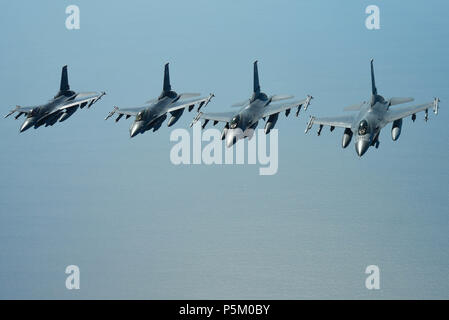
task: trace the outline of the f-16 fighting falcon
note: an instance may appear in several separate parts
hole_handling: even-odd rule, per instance
[[[140,107],[123,109],[116,107],[112,110],[104,120],[108,119],[116,113],[119,114],[115,121],[117,122],[125,115],[126,119],[132,116],[136,117],[130,128],[130,138],[135,137],[137,134],[145,132],[152,129],[154,132],[159,129],[164,121],[167,117],[167,113],[172,114],[168,122],[168,128],[176,123],[183,113],[185,108],[188,108],[189,113],[194,108],[195,104],[198,104],[198,111],[204,106],[206,106],[214,96],[213,93],[206,97],[182,101],[182,99],[194,97],[201,95],[198,93],[185,93],[179,94],[171,89],[169,73],[169,64],[166,63],[164,73],[163,88],[162,92],[158,98],[147,101],[146,104]]]
[[[96,92],[82,92],[78,93],[71,91],[68,83],[67,66],[63,66],[62,70],[60,88],[59,92],[54,97],[54,98],[45,104],[29,107],[24,107],[18,106],[7,114],[5,118],[17,112],[15,119],[18,119],[21,115],[25,115],[26,119],[20,129],[20,133],[34,126],[35,129],[43,125],[48,126],[53,126],[57,121],[62,122],[66,120],[75,113],[78,107],[82,109],[86,106],[89,108],[105,94],[105,92],[98,93]]]
[[[415,106],[410,106],[398,108],[389,108],[396,105],[410,102],[414,100],[413,98],[402,98],[394,97],[386,100],[380,95],[378,95],[374,76],[373,59],[371,59],[371,75],[372,93],[370,103],[365,102],[344,108],[345,111],[359,111],[358,115],[352,115],[335,117],[321,118],[311,117],[306,129],[306,133],[312,128],[313,124],[319,124],[318,134],[319,136],[324,125],[330,126],[330,131],[332,131],[337,127],[344,128],[344,133],[342,141],[342,147],[346,148],[349,144],[354,133],[355,135],[355,149],[360,158],[367,150],[371,146],[379,147],[379,136],[381,129],[392,121],[391,137],[394,142],[400,137],[403,118],[411,116],[412,121],[416,121],[416,112],[425,111],[425,116],[424,120],[428,121],[428,109],[433,108],[434,113],[437,115],[440,101],[437,97],[431,102]]]
[[[280,112],[284,112],[287,117],[293,108],[297,108],[296,115],[297,117],[302,106],[306,110],[310,103],[312,96],[308,95],[304,100],[286,103],[272,104],[272,102],[294,98],[293,96],[279,95],[274,95],[269,97],[260,90],[257,61],[255,61],[253,75],[253,93],[251,98],[239,103],[234,104],[233,107],[243,107],[237,112],[209,113],[199,112],[192,122],[191,126],[200,119],[205,119],[201,127],[204,128],[210,120],[214,120],[213,125],[215,125],[219,122],[224,122],[225,126],[222,135],[222,140],[226,139],[226,144],[229,148],[240,139],[247,137],[251,139],[254,130],[257,126],[260,119],[264,120],[267,118],[264,130],[267,135],[276,123]]]

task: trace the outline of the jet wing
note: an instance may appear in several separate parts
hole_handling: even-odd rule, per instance
[[[327,125],[328,126],[334,127],[351,128],[352,124],[355,120],[355,116],[353,115],[350,115],[346,116],[330,117],[316,118],[312,116],[311,117],[308,123],[305,133],[306,133],[312,128],[313,124],[317,124],[321,126]]]
[[[426,111],[430,108],[433,108],[434,113],[436,114],[438,113],[439,103],[440,100],[436,97],[433,102],[431,102],[424,104],[393,109],[389,109],[384,119],[388,122],[394,122],[392,121],[398,120],[417,113],[422,111]],[[426,118],[427,120],[427,115]]]
[[[27,107],[15,106],[17,107],[9,111],[10,112],[3,117],[6,118],[8,117],[16,112],[18,113],[15,117],[16,119],[20,117],[23,114],[27,115],[32,111],[34,107]]]
[[[86,106],[89,108],[97,101],[103,96],[105,95],[105,92],[98,93],[96,92],[89,92],[85,93],[81,93],[77,94],[73,100],[70,100],[61,105],[56,107],[50,112],[38,119],[36,123],[39,124],[45,121],[54,115],[58,113],[67,111],[71,108],[78,107],[83,108]]]
[[[361,110],[361,107],[366,103],[365,101],[363,102],[356,104],[348,106],[343,109],[345,111],[357,111]]]
[[[100,99],[105,95],[105,92],[98,93],[96,92],[88,92],[84,93],[81,93],[77,94],[76,98],[72,100],[68,101],[64,104],[54,109],[51,113],[52,113],[68,109],[74,107],[80,106],[82,109],[85,105],[89,108],[91,107],[93,103],[94,103]]]
[[[136,116],[139,112],[144,110],[148,108],[148,105],[144,105],[144,106],[132,108],[118,108],[116,105],[113,110],[114,111],[111,111],[105,119],[106,120],[113,116],[116,112],[119,115],[116,120],[116,122],[124,115],[125,115],[127,119],[132,116]]]
[[[199,120],[204,118],[207,122],[211,120],[215,122],[224,122],[229,123],[233,117],[236,113],[234,112],[211,113],[207,113],[199,112],[195,118],[193,120],[190,126],[191,127]]]
[[[401,104],[402,104],[414,101],[414,98],[410,97],[402,98],[404,97],[392,97],[391,99],[390,97],[389,104],[391,106]]]
[[[298,116],[300,108],[304,105],[304,109],[307,109],[308,105],[309,105],[312,98],[313,97],[309,96],[305,99],[300,101],[285,103],[269,105],[265,107],[264,112],[262,117],[266,117],[275,114],[292,109],[293,108],[298,108],[297,113],[296,111],[296,116]]]
[[[168,110],[167,111],[167,112],[171,112],[188,107],[190,112],[194,105],[198,104],[198,111],[203,107],[207,105],[214,96],[215,95],[211,94],[209,96],[201,98],[182,101],[177,101],[170,105]]]

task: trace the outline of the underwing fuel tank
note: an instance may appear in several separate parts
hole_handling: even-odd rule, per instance
[[[224,140],[226,136],[227,132],[229,128],[229,124],[226,124],[224,128],[221,136],[221,140]]]
[[[395,141],[398,139],[401,133],[402,123],[402,119],[398,119],[393,122],[391,133],[392,137],[392,140]]]
[[[353,134],[351,130],[352,129],[346,128],[344,132],[344,134],[342,140],[342,147],[345,148],[350,144]]]
[[[255,129],[257,128],[258,122],[258,121],[256,122],[247,129],[244,131],[244,135],[242,136],[247,137],[250,141],[254,135]]]
[[[273,127],[274,128],[275,125],[278,119],[279,114],[278,113],[276,114],[270,115],[266,123],[264,130],[265,134],[269,134],[269,133]]]
[[[170,127],[176,123],[179,119],[183,113],[184,109],[180,109],[173,112],[171,112],[171,116],[168,122],[168,127]]]
[[[167,114],[164,114],[164,115],[156,119],[152,127],[153,132],[155,132],[160,128],[162,124],[165,120],[167,118]]]
[[[66,120],[72,115],[73,115],[78,108],[79,107],[73,107],[68,109],[67,110],[67,111],[61,114],[60,119],[59,117],[59,122],[62,122]]]

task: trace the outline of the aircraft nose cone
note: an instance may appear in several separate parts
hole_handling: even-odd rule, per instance
[[[34,122],[32,118],[27,118],[22,125],[20,129],[20,132],[22,132],[28,129],[33,126]]]
[[[233,146],[237,141],[239,138],[239,136],[238,131],[241,129],[229,129],[226,136],[226,145],[228,148]]]
[[[230,133],[230,135],[229,133],[226,139],[226,145],[229,149],[236,141],[236,139],[235,135],[234,135]]]
[[[360,140],[355,143],[356,151],[359,157],[361,157],[367,150],[369,146],[369,141],[363,140]]]
[[[130,129],[130,137],[132,138],[136,136],[140,131],[141,126],[140,123],[133,123],[133,124]]]

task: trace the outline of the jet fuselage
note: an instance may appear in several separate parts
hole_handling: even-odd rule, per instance
[[[242,108],[233,118],[230,124],[230,129],[226,135],[226,143],[227,147],[231,146],[239,140],[249,135],[248,129],[255,129],[257,126],[259,120],[263,117],[264,109],[270,102],[266,94],[261,92],[257,93],[254,93],[248,105]]]
[[[370,104],[365,103],[362,107],[356,119],[352,125],[351,129],[355,136],[355,148],[358,155],[361,156],[366,152],[369,147],[377,143],[380,131],[386,124],[384,119],[389,107],[389,103],[381,95],[373,95]]]
[[[174,92],[175,91],[171,91],[163,96],[159,97],[157,101],[153,102],[148,108],[139,112],[136,117],[130,128],[130,137],[135,137],[137,134],[146,132],[148,130],[152,129],[155,131],[159,128],[163,121],[165,120],[167,111],[170,107],[171,104],[175,102],[179,99],[179,95]]]
[[[33,110],[28,115],[21,127],[19,132],[22,132],[34,126],[36,128],[44,124],[51,125],[53,124],[60,118],[63,111],[56,113],[49,118],[46,118],[45,121],[40,121],[38,120],[49,114],[57,108],[74,99],[78,95],[74,92],[71,96],[65,95],[58,96],[54,98],[45,104],[33,108]]]

